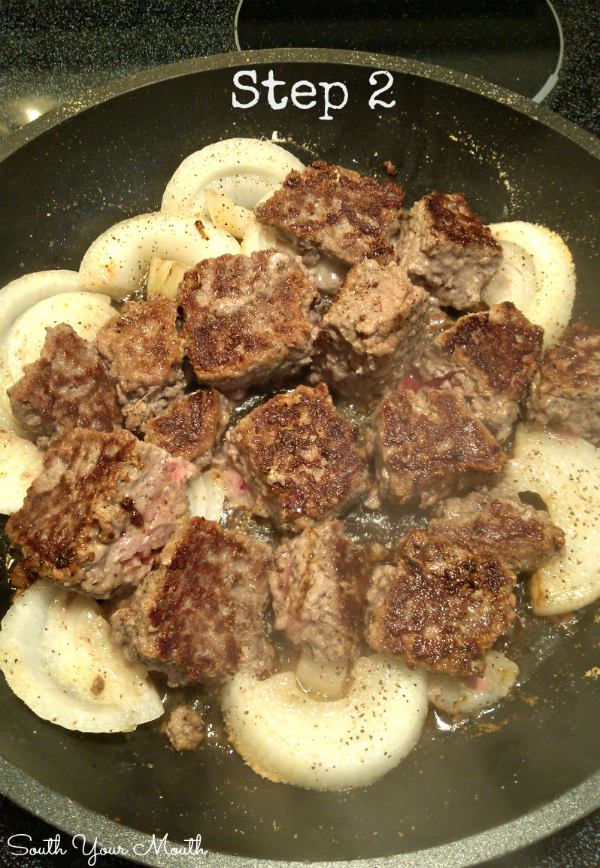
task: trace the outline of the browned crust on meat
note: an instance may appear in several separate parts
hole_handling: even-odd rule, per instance
[[[76,427],[89,428],[100,431],[110,431],[122,425],[122,415],[119,407],[115,385],[108,377],[95,347],[80,337],[70,325],[62,324],[48,330],[39,360],[24,367],[24,374],[18,382],[7,391],[15,417],[34,432],[39,446],[45,446],[50,438]]]
[[[200,263],[185,275],[178,293],[178,301],[184,316],[183,331],[187,352],[199,383],[227,390],[281,379],[294,373],[310,361],[317,330],[309,315],[311,306],[318,296],[300,265],[285,253],[273,250],[253,252],[251,256],[227,254]]]
[[[196,462],[197,466],[207,466],[211,461],[213,448],[222,436],[229,422],[229,415],[230,402],[216,390],[208,389],[194,392],[172,402],[164,413],[151,420],[144,426],[145,440],[161,447],[173,455],[182,457]]]
[[[548,349],[531,384],[531,392],[527,408],[528,418],[543,425],[561,426],[589,440],[596,445],[600,445],[600,330],[585,321],[579,321],[569,326],[554,346]]]
[[[137,439],[127,431],[119,430],[109,435],[76,429],[55,441],[44,457],[44,474],[36,478],[28,490],[23,507],[10,517],[6,526],[6,532],[12,545],[21,549],[23,557],[19,564],[19,572],[43,576],[68,585],[76,583],[77,577],[86,561],[86,545],[96,540],[109,543],[117,535],[111,524],[118,524],[117,513],[127,513],[127,505],[114,505],[114,516],[95,515],[93,507],[104,499],[111,501],[115,491],[141,463],[136,451]],[[90,462],[90,442],[92,442],[93,458]]]
[[[141,389],[146,390],[153,386],[175,382],[174,367],[183,360],[183,343],[176,326],[177,308],[173,301],[154,295],[146,301],[128,302],[124,305],[121,314],[108,322],[100,331],[97,338],[98,350],[108,364],[110,373],[125,394],[134,393]]]
[[[283,542],[276,551],[276,568],[270,578],[276,629],[283,630],[294,644],[299,645],[317,661],[328,662],[343,657],[355,658],[359,656],[363,630],[365,592],[368,585],[368,562],[365,551],[346,536],[343,522],[335,520],[305,530],[298,536]]]
[[[492,307],[489,311],[467,315],[460,318],[455,325],[436,337],[434,344],[450,356],[447,364],[467,369],[477,382],[479,391],[484,394],[503,394],[519,401],[525,396],[529,382],[539,363],[542,351],[543,329],[531,323],[516,307],[512,302],[502,302]]]
[[[425,388],[416,393],[405,389],[388,394],[382,401],[373,415],[372,427],[368,440],[368,452],[375,457],[378,488],[380,497],[401,504],[419,497],[421,507],[429,506],[452,492],[472,488],[492,478],[501,470],[507,459],[500,445],[485,427],[470,414],[462,398],[450,391]],[[374,499],[366,505],[379,506]]]
[[[273,665],[273,650],[263,636],[263,617],[268,601],[267,576],[273,565],[273,555],[268,546],[246,535],[225,529],[217,523],[196,517],[181,524],[178,532],[163,550],[160,568],[149,575],[126,604],[113,615],[112,622],[115,635],[132,659],[142,661],[148,668],[166,671],[173,683],[203,682],[216,679],[222,680],[238,671],[265,673]]]
[[[565,543],[564,532],[552,523],[547,513],[518,502],[518,497],[510,501],[500,491],[499,496],[491,498],[474,493],[461,502],[453,500],[448,503],[458,509],[464,504],[464,514],[454,517],[450,515],[430,521],[429,530],[437,535],[442,535],[456,544],[467,548],[480,556],[492,557],[498,560],[507,568],[516,572],[532,572],[561,551]]]
[[[367,639],[373,650],[402,656],[410,668],[422,667],[437,672],[483,675],[485,666],[483,655],[506,630],[513,620],[515,600],[512,590],[516,581],[516,575],[503,567],[498,560],[481,557],[441,536],[433,535],[413,527],[400,542],[397,567],[376,567],[369,596],[371,607]]]
[[[384,264],[396,258],[392,241],[402,215],[403,189],[389,179],[382,185],[375,179],[361,176],[357,173],[319,160],[312,163],[301,173],[293,171],[288,175],[281,189],[277,191],[265,202],[255,208],[255,214],[260,221],[285,229],[301,241],[314,243],[330,255],[349,265],[355,264],[365,258],[374,258]]]
[[[370,487],[365,459],[356,447],[348,424],[338,415],[325,384],[321,383],[315,389],[301,385],[293,391],[275,396],[243,418],[238,425],[227,433],[229,453],[237,469],[242,475],[254,498],[253,512],[269,518],[282,530],[299,530],[342,513],[357,501]]]
[[[501,256],[502,250],[499,244],[493,236],[490,229],[482,224],[479,218],[474,214],[462,193],[449,194],[433,191],[422,199],[430,216],[432,233],[439,238],[442,237],[451,243],[466,246],[475,245],[486,249]]]

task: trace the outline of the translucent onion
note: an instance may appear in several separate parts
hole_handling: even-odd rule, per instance
[[[26,492],[35,477],[41,472],[44,453],[31,442],[0,426],[0,515],[10,515],[22,507]]]
[[[531,595],[534,613],[538,615],[557,615],[576,610],[600,598],[600,452],[584,439],[575,437],[563,437],[543,431],[522,428],[517,431],[514,448],[514,457],[506,464],[505,479],[520,491],[531,491],[540,495],[548,508],[551,520],[564,531],[566,540],[564,552],[539,569],[531,579]]]
[[[334,701],[321,701],[311,698],[301,690],[293,672],[283,672],[261,681],[251,675],[238,673],[222,690],[222,709],[230,740],[246,762],[258,773],[272,780],[318,790],[342,789],[371,783],[396,766],[415,746],[420,736],[427,711],[427,681],[423,672],[410,672],[402,661],[381,655],[374,655],[356,660],[351,673],[351,685],[345,697]]]
[[[485,656],[486,666],[485,675],[481,678],[465,678],[436,673],[429,673],[429,701],[439,709],[448,713],[473,714],[490,707],[507,695],[514,684],[519,672],[518,666],[503,655],[495,651],[488,651]]]

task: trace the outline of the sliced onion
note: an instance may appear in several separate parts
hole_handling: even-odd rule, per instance
[[[528,491],[539,493],[546,505],[552,521],[564,531],[566,540],[564,552],[537,571],[531,580],[531,594],[534,613],[538,615],[557,615],[576,610],[600,598],[600,452],[584,439],[575,437],[562,437],[542,431],[522,428],[517,431],[514,449],[514,457],[506,464],[505,479],[521,492]]]
[[[436,673],[429,673],[429,701],[439,709],[448,713],[476,713],[493,705],[508,694],[515,682],[519,672],[518,666],[503,655],[495,651],[488,651],[485,655],[486,669],[483,678],[464,678]]]
[[[85,254],[80,267],[81,282],[86,286],[107,288],[116,296],[121,298],[142,287],[152,256],[180,261],[191,268],[205,258],[215,257],[225,253],[239,253],[239,244],[231,235],[193,216],[154,212],[137,216],[114,225],[93,242]]]
[[[17,434],[24,436],[26,432],[13,416],[6,391],[19,377],[14,375],[14,366],[9,364],[6,341],[16,321],[30,309],[44,300],[65,293],[75,293],[88,290],[81,283],[79,272],[65,270],[57,270],[31,273],[15,280],[5,286],[0,292],[0,425]]]
[[[302,652],[296,666],[296,677],[302,689],[315,699],[326,700],[336,700],[342,697],[348,688],[348,679],[349,659],[343,658],[325,663],[316,662],[307,654]]]
[[[202,517],[211,521],[219,522],[223,514],[225,494],[225,484],[221,473],[215,469],[211,469],[194,477],[186,486],[192,516]]]
[[[10,431],[0,427],[0,515],[10,515],[22,507],[26,492],[35,477],[41,472],[42,468],[44,453],[31,442],[17,435]]]
[[[530,321],[544,328],[544,347],[553,345],[567,326],[571,315],[575,294],[575,272],[571,254],[561,237],[543,226],[518,221],[490,225],[493,236],[501,245],[503,253],[500,269],[483,290],[482,296],[487,304],[491,306],[502,301],[512,301]]]
[[[288,242],[281,238],[275,227],[270,226],[259,221],[252,212],[243,237],[241,243],[241,252],[246,255],[250,255],[252,252],[274,248],[284,249],[294,256],[297,252],[291,241]],[[272,193],[269,193],[256,204],[261,204],[269,198]]]
[[[204,216],[206,206],[203,193],[207,188],[227,195],[234,203],[252,210],[259,200],[279,187],[292,169],[303,171],[304,165],[289,152],[272,142],[248,138],[233,138],[213,143],[187,157],[180,165],[166,187],[160,209],[167,213],[186,212]]]
[[[238,673],[222,692],[222,710],[231,741],[246,762],[258,773],[272,780],[319,790],[341,789],[371,783],[396,766],[415,746],[420,736],[427,710],[427,683],[423,673],[409,671],[402,661],[381,654],[357,659],[353,667],[351,685],[346,697],[333,701],[313,700],[301,690],[293,672],[283,672],[261,681],[251,675]]]
[[[87,732],[132,731],[138,725],[157,718],[164,712],[157,690],[148,682],[145,668],[126,660],[121,650],[111,645],[109,637],[110,628],[97,603],[80,595],[71,594],[43,580],[39,580],[14,601],[3,621],[0,636],[0,665],[12,690],[38,716],[69,729]]]
[[[149,296],[158,293],[163,295],[168,298],[174,298],[185,273],[189,270],[189,266],[176,261],[162,259],[158,257],[152,257],[150,263],[147,282],[147,292]]]
[[[239,240],[243,238],[250,220],[253,215],[253,211],[236,204],[227,195],[208,189],[204,192],[206,206],[210,217],[214,225],[227,231]]]

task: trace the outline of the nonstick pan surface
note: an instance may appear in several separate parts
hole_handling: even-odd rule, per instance
[[[279,140],[305,162],[319,157],[381,178],[380,162],[391,159],[407,192],[407,205],[432,189],[463,193],[482,221],[523,220],[542,223],[561,234],[571,249],[579,278],[574,318],[585,316],[599,327],[600,145],[592,136],[537,105],[474,79],[413,62],[348,52],[287,50],[228,55],[164,67],[95,93],[83,101],[52,112],[0,145],[0,285],[25,273],[52,268],[76,268],[91,241],[114,222],[159,207],[164,186],[183,157],[217,139],[243,135]],[[570,620],[546,625],[520,660],[523,683],[507,701],[475,723],[442,729],[432,719],[416,749],[397,769],[372,786],[341,793],[317,793],[274,784],[256,776],[225,746],[176,755],[152,727],[111,737],[77,735],[39,720],[0,682],[0,780],[4,794],[70,834],[84,834],[108,846],[121,845],[133,859],[156,865],[249,865],[251,860],[322,862],[357,860],[369,865],[467,865],[521,847],[600,806],[600,684],[594,677],[600,664],[600,619],[593,605]],[[200,835],[207,855],[195,857],[146,848],[150,835],[178,843]],[[300,79],[315,84],[317,106],[301,110],[289,99],[292,85]],[[343,108],[326,109],[323,83],[343,82],[349,96]],[[256,71],[257,103],[244,109],[233,102],[251,103],[254,94],[233,84],[235,73]],[[286,107],[272,108],[262,85],[270,70],[280,82],[274,97]],[[10,590],[2,581],[2,612],[8,607]],[[341,102],[342,88],[330,89],[333,102]]]

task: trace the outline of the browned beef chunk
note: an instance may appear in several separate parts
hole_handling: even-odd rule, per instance
[[[366,258],[372,258],[384,263],[395,260],[394,242],[402,215],[403,189],[389,179],[381,186],[377,180],[361,176],[357,173],[319,160],[312,163],[302,173],[291,171],[281,188],[266,201],[254,209],[258,220],[290,233],[302,246],[315,246],[327,255],[348,265],[354,265]]]
[[[276,570],[271,574],[270,583],[277,629],[285,631],[290,640],[312,656],[316,661],[324,663],[343,657],[357,658],[363,633],[364,598],[368,584],[368,561],[364,550],[349,539],[341,520],[334,520],[305,530],[298,536],[284,541],[276,551]]]
[[[156,444],[173,455],[184,458],[195,463],[200,468],[208,466],[212,460],[213,449],[222,436],[229,422],[230,402],[216,390],[208,389],[194,392],[172,402],[164,413],[153,418],[143,426],[146,441]]]
[[[311,377],[313,383],[324,379],[341,395],[363,409],[376,403],[387,388],[394,384],[405,371],[424,333],[429,307],[429,296],[425,291],[412,285],[403,270],[396,266],[383,267],[373,260],[367,260],[352,268],[322,321],[322,328],[315,345],[315,355]]]
[[[191,705],[179,705],[171,712],[163,730],[173,747],[177,750],[193,750],[197,748],[204,738],[204,725],[201,717]]]
[[[317,298],[317,293],[297,261],[285,252],[273,250],[255,252],[250,256],[228,254],[203,261],[185,275],[179,289],[178,299],[184,315],[184,335],[187,352],[199,382],[227,391],[284,378],[294,374],[311,360],[314,340],[317,333],[316,316],[311,307]]]
[[[419,498],[421,507],[429,506],[451,493],[468,490],[493,479],[503,466],[507,458],[499,444],[482,424],[472,416],[461,397],[450,391],[425,388],[415,392],[405,389],[390,393],[382,400],[372,417],[372,427],[368,437],[367,447],[369,454],[375,458],[377,488],[367,501],[367,506],[377,509],[382,499],[401,504]]]
[[[544,426],[550,425],[560,427],[585,438],[600,447],[600,330],[584,321],[580,321],[569,326],[556,344],[547,351],[531,384],[531,391],[527,407],[527,418]]]
[[[430,522],[429,531],[438,535],[442,535],[456,544],[467,548],[481,556],[486,554],[497,559],[507,568],[517,573],[535,571],[544,563],[559,553],[564,545],[565,539],[563,531],[552,523],[546,511],[536,509],[520,501],[517,493],[506,486],[500,486],[494,489],[473,492],[463,498],[452,498],[441,506],[436,513],[438,517]]]
[[[130,660],[143,662],[148,669],[166,672],[172,685],[225,679],[239,671],[261,674],[267,672],[274,663],[274,651],[263,636],[263,616],[268,603],[268,574],[274,565],[271,548],[246,535],[225,529],[217,523],[195,517],[180,524],[177,532],[163,550],[160,567],[149,574],[133,595],[112,615],[113,641],[123,646]]]
[[[113,318],[100,331],[97,338],[98,350],[107,363],[110,375],[116,380],[119,397],[126,419],[126,425],[131,431],[140,428],[144,422],[163,411],[170,401],[182,393],[184,385],[181,364],[184,355],[183,342],[177,328],[177,308],[174,302],[157,295],[145,301],[125,303],[121,315]]]
[[[350,428],[337,413],[325,384],[320,383],[315,389],[301,385],[292,392],[277,395],[245,416],[226,436],[229,459],[243,478],[253,500],[252,512],[271,519],[279,529],[298,531],[341,514],[360,499],[370,486],[365,459],[354,443]]]
[[[411,668],[421,667],[438,672],[482,675],[485,667],[483,655],[506,630],[514,618],[515,597],[512,592],[517,576],[492,558],[477,555],[441,536],[430,534],[413,527],[400,542],[397,566],[379,566],[375,568],[368,596],[368,618],[367,641],[376,651],[402,656]]]
[[[178,523],[189,511],[184,484],[194,473],[194,467],[182,459],[175,459],[158,447],[141,442],[124,429],[109,434],[78,428],[55,440],[44,457],[44,469],[29,488],[22,508],[10,517],[5,529],[12,545],[21,551],[22,557],[15,568],[17,586],[25,584],[28,577],[42,577],[98,598],[107,598],[117,590],[137,585],[155,563],[159,553]]]
[[[501,248],[490,232],[473,213],[461,193],[449,195],[434,191],[416,203],[409,213],[409,219],[402,224],[399,248],[399,261],[407,269],[409,277],[414,283],[425,286],[437,297],[442,305],[463,309],[471,307],[480,302],[482,289],[497,270],[502,254]]]
[[[489,311],[462,316],[453,327],[439,333],[417,367],[426,381],[447,377],[447,385],[461,392],[473,414],[483,422],[501,442],[507,439],[518,416],[520,402],[526,395],[529,383],[539,363],[542,349],[543,330],[529,321],[511,302],[503,302],[492,307]]]
[[[37,361],[25,367],[23,376],[8,392],[14,416],[35,435],[37,445],[44,449],[54,437],[76,427],[88,428],[107,432],[122,426],[122,415],[118,404],[116,388],[104,369],[96,348],[78,335],[70,325],[62,324],[48,330],[40,357]]]

